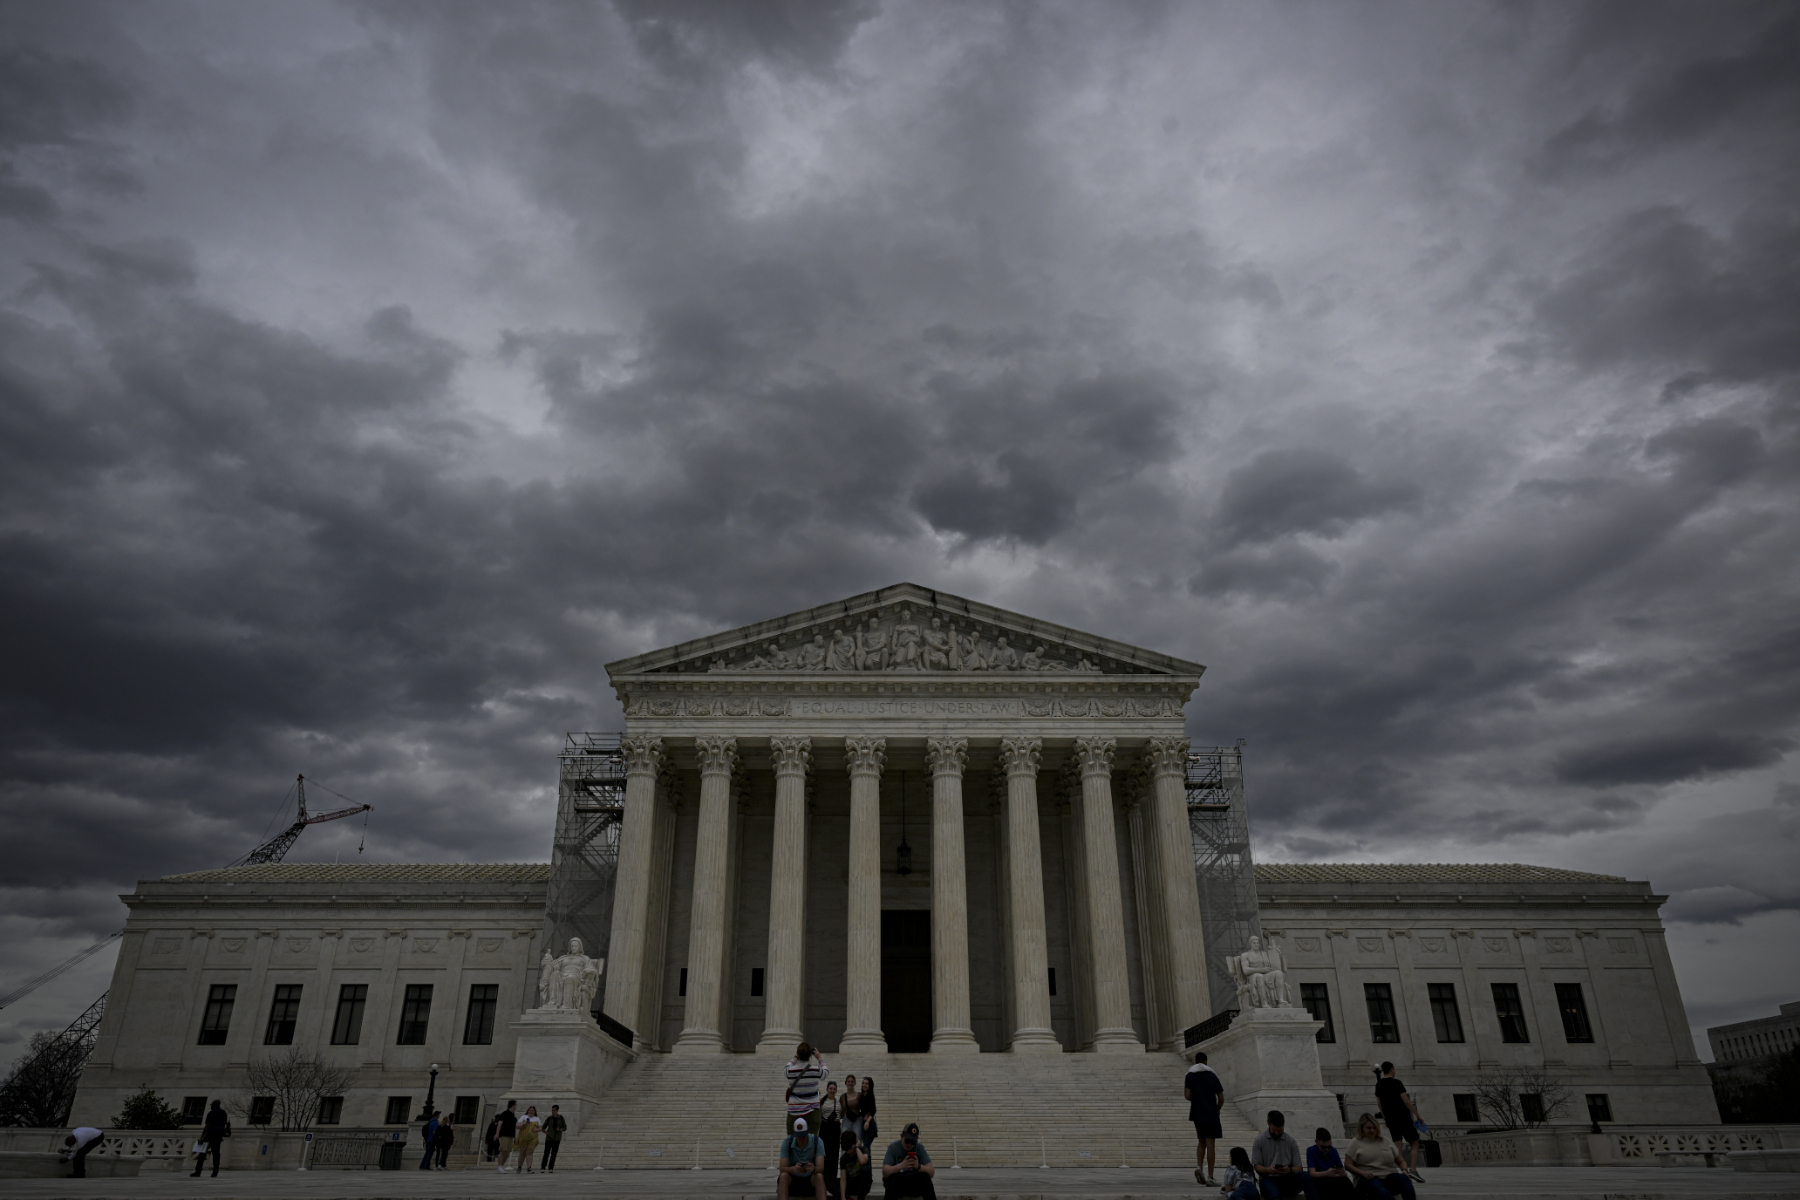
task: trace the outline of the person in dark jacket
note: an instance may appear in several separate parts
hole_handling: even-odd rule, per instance
[[[198,1140],[204,1143],[212,1159],[212,1176],[216,1177],[219,1173],[222,1154],[222,1141],[230,1134],[229,1118],[220,1100],[214,1099],[204,1122],[202,1134]],[[192,1177],[199,1177],[205,1161],[205,1154],[198,1156]]]
[[[490,1162],[498,1157],[498,1133],[500,1118],[497,1113],[491,1120],[483,1138],[486,1155]]]
[[[543,1122],[542,1130],[543,1144],[541,1171],[553,1172],[561,1141],[567,1129],[567,1120],[560,1114],[559,1106],[552,1104],[549,1115]]]
[[[448,1156],[455,1142],[455,1135],[452,1119],[446,1118],[439,1125],[433,1137],[431,1145],[436,1155],[436,1169],[446,1169]]]
[[[434,1138],[440,1123],[438,1111],[434,1110],[429,1115],[422,1132],[422,1143],[425,1151],[418,1169],[425,1170],[431,1169],[434,1157]]]

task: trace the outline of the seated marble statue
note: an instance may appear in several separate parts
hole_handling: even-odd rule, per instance
[[[1285,963],[1279,950],[1272,946],[1265,947],[1260,936],[1251,936],[1247,951],[1227,958],[1227,966],[1238,988],[1240,1009],[1293,1007],[1285,975]]]
[[[554,959],[546,948],[540,964],[539,989],[539,1009],[565,1009],[584,1013],[590,1011],[593,998],[597,992],[605,960],[591,958],[583,954],[581,940],[574,936],[569,943],[569,953]]]

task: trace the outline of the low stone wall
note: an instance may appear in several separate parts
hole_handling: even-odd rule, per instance
[[[1597,1135],[1580,1126],[1553,1127],[1471,1133],[1439,1140],[1445,1166],[1689,1166],[1723,1166],[1729,1153],[1800,1148],[1800,1125],[1762,1126],[1656,1127],[1613,1127]]]
[[[103,1144],[87,1156],[91,1174],[95,1162],[115,1158],[137,1159],[143,1172],[192,1170],[192,1147],[201,1132],[197,1126],[180,1129],[150,1131],[106,1130]],[[313,1147],[307,1165],[321,1169],[377,1169],[381,1145],[394,1141],[396,1132],[415,1154],[422,1154],[417,1130],[371,1129],[321,1127],[313,1129]],[[307,1134],[242,1125],[233,1127],[233,1136],[222,1143],[221,1166],[234,1170],[298,1169],[305,1151]],[[61,1152],[68,1129],[0,1128],[0,1152]]]

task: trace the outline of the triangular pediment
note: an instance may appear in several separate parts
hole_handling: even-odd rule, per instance
[[[975,674],[1146,675],[1199,679],[1202,665],[909,583],[904,583],[608,664],[608,676],[733,673],[804,675],[883,673]]]

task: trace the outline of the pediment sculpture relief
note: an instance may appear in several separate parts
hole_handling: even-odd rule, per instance
[[[1093,652],[1025,636],[994,625],[905,603],[852,618],[783,634],[769,640],[674,664],[665,670],[686,673],[705,671],[867,672],[1145,673],[1141,667],[1103,658]]]

